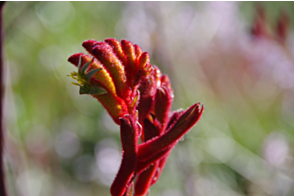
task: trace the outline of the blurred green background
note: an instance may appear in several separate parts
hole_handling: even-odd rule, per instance
[[[7,2],[4,12],[5,38],[5,116],[6,125],[5,140],[5,156],[6,176],[9,196],[80,196],[109,195],[109,188],[120,165],[121,151],[118,126],[114,124],[99,102],[89,96],[78,94],[78,87],[71,84],[72,79],[66,75],[77,69],[66,61],[70,55],[77,52],[85,52],[81,45],[84,40],[90,39],[103,40],[109,37],[129,40],[151,55],[151,64],[156,65],[170,77],[175,97],[172,109],[186,108],[196,102],[201,102],[205,107],[204,114],[198,124],[183,138],[172,152],[165,168],[158,182],[151,187],[150,196],[233,196],[237,195],[268,196],[294,196],[294,154],[293,150],[294,104],[294,51],[293,32],[290,27],[288,38],[284,44],[274,39],[276,24],[281,12],[287,13],[292,25],[294,4],[290,2],[262,2],[267,18],[267,28],[272,36],[258,39],[251,36],[250,31],[254,19],[256,3],[249,2],[76,2]]]

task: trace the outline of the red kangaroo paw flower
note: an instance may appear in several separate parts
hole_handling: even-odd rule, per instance
[[[149,75],[152,75],[154,70],[154,69],[153,65],[152,67],[150,63],[149,54],[146,52],[144,52],[138,57],[137,62],[140,75],[143,75],[141,76],[145,77]]]
[[[114,82],[117,89],[117,94],[121,95],[125,94],[123,92],[127,87],[126,80],[126,76],[124,68],[121,62],[116,56],[113,52],[112,47],[107,44],[108,43],[102,42],[98,42],[93,46],[92,50],[93,54],[104,66],[112,78]]]
[[[286,39],[288,38],[290,25],[290,21],[289,17],[285,12],[281,12],[280,17],[277,23],[276,31],[276,35],[279,41],[282,41],[280,42],[285,43]]]
[[[267,27],[266,21],[265,12],[263,7],[257,4],[255,13],[256,12],[254,20],[254,23],[251,31],[252,35],[253,35],[259,38],[263,37],[267,37],[269,33]]]
[[[130,42],[126,40],[122,40],[121,43],[122,48],[125,54],[127,61],[128,68],[127,66],[126,69],[129,74],[130,72],[130,80],[132,86],[134,83],[134,78],[137,74],[138,70],[136,63],[136,57],[137,59],[134,49],[134,47],[131,42]]]
[[[172,96],[170,92],[171,91],[168,91],[166,86],[163,86],[158,88],[155,97],[155,103],[154,107],[155,117],[155,122],[157,119],[160,123],[160,128],[157,130],[156,126],[153,124],[147,119],[145,119],[144,124],[144,130],[145,137],[147,137],[148,139],[145,138],[145,141],[149,140],[157,136],[162,134],[165,128],[168,118],[168,116],[172,101]],[[137,172],[139,173],[143,170],[147,168],[149,168],[147,170],[155,169],[153,168],[152,163],[157,164],[156,161],[160,159],[167,151],[164,151],[164,152],[157,154],[153,159],[149,159],[148,161],[139,162],[137,168]],[[148,135],[152,134],[152,130],[156,130],[158,132],[157,134],[153,134],[152,137]],[[150,179],[153,179],[153,176],[150,176]],[[144,171],[144,173],[148,173],[148,171]],[[161,165],[162,168],[165,165]],[[156,171],[158,170],[157,168]]]
[[[151,65],[148,53],[143,51],[138,45],[134,45],[130,42],[126,40],[119,41],[115,39],[109,38],[103,42],[99,42],[95,40],[88,40],[83,42],[83,47],[89,52],[90,56],[82,53],[75,53],[67,60],[78,67],[78,71],[69,75],[78,82],[73,84],[80,86],[80,94],[89,94],[98,100],[106,109],[116,123],[120,125],[120,132],[122,147],[122,159],[120,168],[114,180],[110,190],[112,196],[131,196],[134,188],[134,195],[138,196],[146,194],[150,186],[156,182],[160,175],[170,152],[180,139],[201,117],[203,110],[199,103],[193,105],[185,111],[180,110],[172,113],[170,117],[170,110],[173,98],[173,92],[170,81],[167,75],[162,75],[158,67]],[[137,143],[141,133],[142,145]],[[135,187],[133,180],[136,179]]]
[[[110,38],[109,38],[104,41],[107,43],[111,46],[112,46],[113,51],[122,63],[124,65],[128,64],[127,63],[127,59],[121,46],[120,42],[118,40]]]
[[[144,140],[142,141],[146,141],[150,140],[155,137],[159,135],[159,131],[157,127],[152,123],[151,123],[149,119],[145,118],[143,126],[145,131],[144,132]],[[156,160],[154,159],[149,159],[148,162],[137,162],[137,165],[136,172],[139,174],[144,170],[148,168],[153,162],[154,164]]]
[[[134,196],[142,196],[146,195],[153,180],[155,174],[157,170],[158,164],[160,163],[156,162],[153,165],[149,166],[149,168],[144,171],[140,173],[137,179],[135,186],[135,192]]]
[[[155,99],[154,111],[156,119],[160,122],[161,126],[160,134],[165,130],[166,124],[168,120],[168,117],[172,102],[173,98],[173,97],[165,86],[164,86],[157,88]]]
[[[176,141],[171,147],[163,150],[159,152],[153,156],[147,159],[142,161],[138,159],[137,160],[136,172],[139,174],[148,168],[149,166],[157,161],[159,161],[166,156],[168,156],[168,154],[171,149],[176,143]]]
[[[173,126],[184,112],[182,109],[180,109],[178,110],[173,112],[173,114],[172,114],[166,127],[166,131],[167,130],[171,129],[169,128]]]
[[[191,127],[199,120],[201,116],[203,111],[203,105],[201,109],[200,108],[200,104],[198,103],[193,105],[185,111],[174,125],[166,132],[164,134],[144,143],[139,146],[138,154],[138,158],[141,162],[155,155],[159,152],[169,147],[179,140],[186,132],[188,132]]]
[[[105,95],[101,95],[95,96],[97,95],[91,95],[95,98],[98,99],[103,106],[108,112],[115,122],[116,123],[119,125],[120,123],[119,118],[124,115],[128,113],[128,109],[124,101],[119,97],[107,96],[107,94],[103,94]]]
[[[138,150],[138,128],[135,120],[132,116],[127,114],[119,120],[124,121],[124,125],[121,125],[121,133],[120,131],[121,136],[122,148],[124,152],[128,155],[136,155]],[[135,156],[134,158],[136,158]]]
[[[142,78],[140,85],[138,89],[140,92],[140,100],[138,104],[137,109],[139,113],[139,122],[142,123],[151,110],[152,109],[152,105],[156,91],[156,83],[155,79],[152,75],[145,78]]]
[[[137,168],[144,169],[149,165],[152,161],[160,159],[158,162],[159,162],[157,169],[150,186],[151,186],[156,183],[160,176],[162,172],[167,160],[172,149],[172,147],[176,145],[176,143],[169,148],[165,150],[160,152],[151,159],[147,161],[141,162],[140,161],[138,165],[137,163]],[[174,112],[172,116],[171,116],[167,125],[166,130],[169,130],[171,126],[173,126],[177,121],[181,115],[184,111],[183,110],[179,110],[175,112]]]
[[[82,45],[89,53],[93,55],[92,49],[94,45],[98,43],[98,41],[94,40],[87,40],[83,42]]]
[[[132,119],[130,115],[126,115],[125,117],[120,118],[121,124],[120,122],[121,128],[121,140],[122,144],[123,152],[122,162],[120,168],[116,177],[113,183],[112,183],[110,191],[112,196],[122,196],[125,192],[134,174],[136,165],[136,158],[138,147],[138,142],[137,138],[138,138],[136,125],[134,121],[134,119]]]
[[[138,162],[137,163],[136,170],[138,174],[140,173],[149,167],[149,166],[157,161],[159,161],[159,163],[157,171],[154,177],[152,178],[158,178],[161,172],[162,171],[169,154],[172,148],[173,147],[178,143],[176,142],[174,143],[166,149],[159,152],[150,158],[147,159],[143,161],[137,159]],[[170,127],[174,125],[184,111],[180,110],[175,112],[174,113],[171,117],[167,127],[167,129],[168,131]],[[152,127],[146,123],[145,122],[144,126],[146,130],[145,135],[149,133],[147,130],[153,130],[149,127]],[[153,127],[157,127],[153,124],[148,120],[152,126]],[[151,183],[151,185],[153,184],[155,183]]]
[[[147,117],[144,121],[144,125],[143,123],[145,130],[144,134],[145,138],[144,136],[145,140],[143,141],[146,141],[150,140],[155,137],[159,135],[159,131],[156,126],[152,123],[150,121]]]
[[[161,78],[161,86],[166,86],[168,90],[172,96],[173,98],[173,89],[171,88],[171,84],[168,76],[166,75],[162,75]]]
[[[106,70],[105,70],[103,65],[99,62],[95,60],[93,62],[86,71],[86,73],[92,70],[102,68],[102,69],[93,75],[98,83],[100,83],[107,91],[116,96],[116,90],[112,79]],[[78,66],[80,57],[82,61],[81,63],[81,67],[82,69],[84,65],[92,60],[93,59],[89,56],[82,53],[76,53],[69,57],[68,61],[77,66]]]
[[[136,57],[138,60],[138,57],[140,57],[142,53],[142,49],[136,44],[134,44],[134,48]]]
[[[80,94],[89,94],[96,98],[107,110],[115,122],[118,124],[120,123],[119,118],[128,113],[128,109],[126,105],[124,100],[117,96],[115,87],[112,79],[104,67],[98,61],[94,60],[84,72],[85,73],[72,72],[70,76],[78,81],[78,83],[73,83],[80,86]],[[80,65],[80,69],[83,69],[85,64],[89,63],[91,61],[91,57],[82,53],[78,53],[69,57],[68,61],[77,66],[78,66],[80,60],[81,60]],[[101,69],[94,73],[90,78],[86,78],[87,74],[96,69]],[[105,90],[105,93],[95,93],[93,90],[101,88]]]
[[[77,84],[80,86],[82,94],[88,94],[92,95],[100,101],[107,110],[117,124],[121,123],[118,118],[127,113],[131,114],[138,110],[140,122],[142,122],[150,110],[152,103],[153,97],[156,91],[158,81],[158,77],[160,72],[158,68],[153,67],[149,62],[149,56],[146,52],[142,52],[140,47],[126,40],[120,42],[115,39],[109,38],[103,42],[99,42],[95,40],[88,40],[83,42],[83,47],[92,55],[96,57],[88,68],[85,73],[89,75],[94,73],[94,76],[87,82],[87,90],[85,90],[85,82],[82,84]],[[81,53],[70,56],[69,61],[77,66],[79,62],[79,57],[82,57],[82,65],[83,65],[93,59],[89,56]],[[114,97],[106,98],[111,95],[96,96],[99,88],[101,92],[105,92],[103,88]],[[96,73],[90,71],[98,67],[100,71]],[[75,77],[80,74],[77,74],[73,77],[83,82],[82,77]],[[141,106],[137,106],[139,101]],[[138,96],[137,90],[139,90],[139,94]],[[140,112],[141,109],[144,112]]]
[[[125,192],[127,188],[129,183],[133,177],[134,173],[134,165],[130,165],[131,161],[132,163],[133,157],[129,157],[124,155],[123,156],[120,168],[113,183],[112,184],[110,190],[111,195],[114,196],[122,196]]]
[[[138,66],[139,70],[143,70],[142,71],[146,69],[149,64],[149,56],[147,52],[145,52],[141,54],[138,59]]]
[[[135,185],[135,196],[144,196],[147,192],[153,179],[153,177],[157,169],[158,163],[157,161],[151,165],[144,171],[139,174]],[[145,133],[145,141],[147,141],[159,135],[159,130],[146,118],[144,121],[144,126],[145,130],[144,135]]]
[[[176,142],[175,142],[166,149],[159,152],[153,156],[143,161],[138,159],[137,166],[137,173],[139,173],[146,169],[153,163],[156,161],[160,161],[161,162],[158,167],[160,167],[159,169],[162,171],[168,156],[172,148],[173,147],[178,143]],[[174,112],[172,116],[170,117],[166,130],[170,130],[171,127],[175,125],[175,123],[179,120],[180,116],[185,112],[181,109],[179,110]],[[146,131],[146,135],[149,131],[146,130],[153,130],[149,128],[151,126],[146,123],[147,126],[145,127]],[[151,123],[153,127],[155,125]],[[164,158],[165,160],[165,161],[163,160]]]
[[[201,116],[203,111],[203,106],[199,112],[199,104],[195,104],[184,112],[180,110],[174,113],[171,117],[169,122],[167,126],[167,131],[162,135],[158,137],[151,139],[150,143],[155,141],[162,137],[167,137],[163,135],[169,135],[168,132],[175,132],[170,138],[174,137],[177,139],[172,140],[168,146],[168,144],[163,147],[156,149],[156,142],[153,148],[153,155],[145,155],[146,157],[151,156],[145,160],[143,156],[141,158],[140,156],[144,149],[141,147],[147,147],[143,145],[149,144],[148,142],[141,144],[139,147],[137,163],[137,173],[141,172],[147,168],[156,161],[160,161],[158,168],[160,172],[156,174],[158,178],[165,165],[165,163],[171,150],[177,143],[180,138],[199,120]],[[152,154],[151,152],[148,153]]]

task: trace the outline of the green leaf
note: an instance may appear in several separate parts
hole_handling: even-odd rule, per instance
[[[92,58],[92,60],[85,64],[84,65],[82,68],[81,73],[84,74],[91,63],[93,62],[94,58]]]
[[[107,92],[103,87],[91,86],[89,87],[91,88],[89,88],[82,86],[81,85],[79,92],[81,94],[85,94],[98,95],[102,95],[107,93]]]
[[[95,69],[88,72],[85,76],[86,80],[89,82],[92,76],[97,72],[103,69],[101,68],[97,68],[99,69]]]
[[[96,95],[102,95],[107,93],[107,91],[102,87],[91,86],[89,93],[89,94]]]
[[[81,73],[81,68],[82,60],[82,56],[79,57],[78,68],[78,73]]]
[[[84,86],[80,86],[80,87],[79,93],[82,94],[89,94],[90,90],[89,88],[85,88]]]

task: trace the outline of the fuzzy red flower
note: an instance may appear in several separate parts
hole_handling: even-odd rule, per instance
[[[117,175],[111,187],[111,194],[114,196],[121,196],[130,192],[134,184],[134,196],[142,196],[146,194],[150,186],[155,183],[163,169],[168,156],[172,149],[183,135],[189,131],[191,127],[197,123],[201,116],[204,108],[198,103],[191,106],[185,111],[181,110],[173,112],[170,111],[173,99],[173,91],[169,79],[167,75],[162,75],[160,71],[157,67],[150,64],[148,52],[143,52],[140,47],[126,40],[118,41],[110,38],[103,42],[99,42],[94,40],[88,40],[83,43],[83,46],[91,56],[81,53],[73,54],[68,60],[78,67],[78,72],[71,73],[71,76],[79,82],[76,85],[80,86],[80,94],[89,94],[98,100],[105,108],[109,113],[115,122],[120,125],[120,130],[123,155],[121,165]],[[141,144],[139,145],[139,139],[141,139]],[[137,182],[133,182],[135,178]]]

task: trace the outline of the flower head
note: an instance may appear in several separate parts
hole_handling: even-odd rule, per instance
[[[192,126],[196,124],[202,115],[203,107],[198,103],[191,106],[186,111],[180,110],[174,112],[170,111],[173,99],[173,92],[170,81],[167,75],[163,75],[157,67],[150,64],[148,52],[143,52],[140,47],[126,40],[120,42],[115,39],[109,38],[103,42],[99,42],[94,40],[88,40],[83,43],[83,46],[91,56],[81,53],[77,53],[68,58],[69,61],[78,67],[78,71],[69,75],[78,82],[73,84],[80,86],[80,94],[88,94],[96,98],[106,109],[112,117],[115,122],[120,125],[121,140],[123,155],[121,165],[117,175],[111,187],[111,194],[114,196],[121,196],[128,192],[134,184],[134,195],[138,196],[146,194],[150,186],[158,179],[170,152],[184,134],[188,132]],[[141,144],[138,143],[141,138]]]
[[[82,53],[77,53],[70,56],[68,61],[79,67],[78,72],[74,72],[70,75],[79,82],[74,84],[80,85],[80,94],[89,94],[98,99],[107,110],[117,124],[121,124],[119,118],[124,116],[126,114],[134,114],[140,95],[139,91],[143,91],[143,97],[148,96],[148,91],[146,88],[150,89],[151,87],[156,85],[153,66],[150,65],[149,60],[149,56],[147,52],[142,52],[140,47],[126,40],[119,42],[114,39],[107,39],[103,42],[99,42],[94,40],[88,40],[83,43],[84,47],[94,58]],[[140,83],[142,84],[139,90]]]

